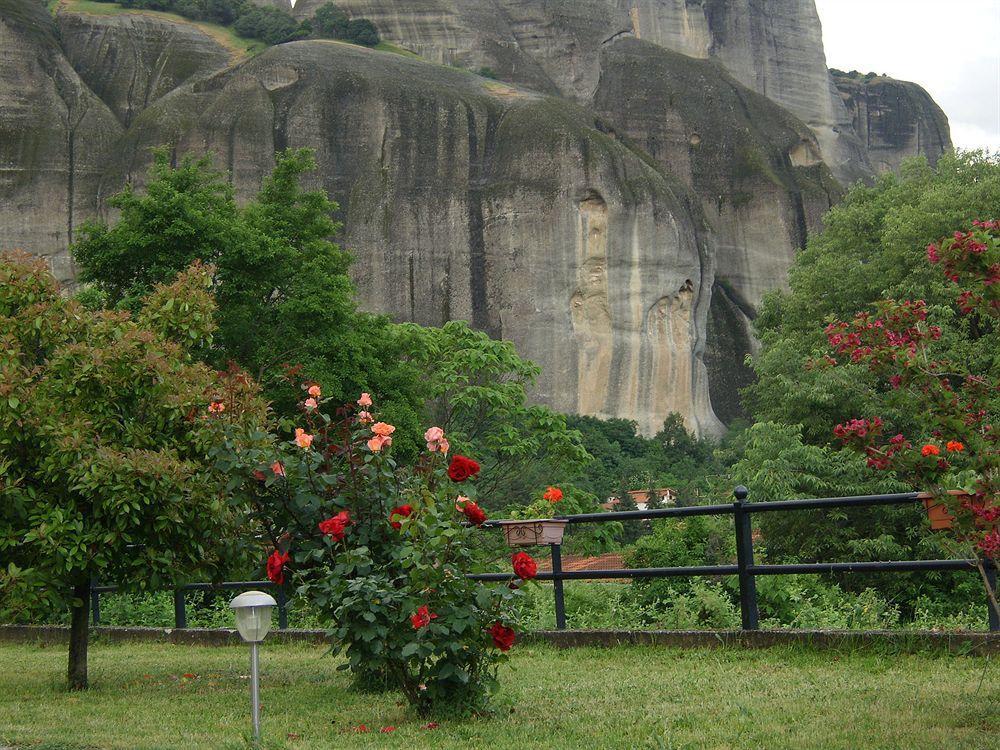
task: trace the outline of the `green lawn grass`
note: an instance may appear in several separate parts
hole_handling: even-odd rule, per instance
[[[502,675],[503,687],[494,718],[443,722],[438,729],[427,731],[396,694],[369,695],[349,691],[348,681],[322,647],[271,644],[262,650],[265,748],[559,748],[670,748],[834,750],[838,749],[995,749],[1000,747],[1000,665],[977,658],[940,655],[895,655],[865,651],[839,653],[800,648],[689,650],[642,647],[558,650],[534,645],[520,647]],[[93,686],[88,693],[72,694],[63,688],[66,659],[65,648],[0,644],[0,745],[50,750],[181,748],[215,750],[247,746],[247,648],[215,648],[141,644],[92,646],[90,667]],[[363,723],[375,731],[356,735],[351,728]],[[399,728],[389,735],[377,731],[388,724]]]

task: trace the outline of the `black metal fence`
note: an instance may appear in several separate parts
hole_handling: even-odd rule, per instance
[[[676,567],[567,571],[562,570],[561,545],[551,544],[551,572],[539,572],[537,580],[552,580],[557,630],[567,628],[563,581],[574,580],[657,578],[709,576],[738,576],[741,622],[743,630],[759,630],[759,616],[756,585],[756,576],[799,574],[954,571],[979,573],[975,560],[931,560],[836,562],[760,565],[755,563],[752,524],[752,514],[842,508],[872,507],[883,505],[910,505],[923,502],[917,492],[878,495],[757,502],[748,502],[748,489],[737,486],[732,503],[560,516],[571,525],[703,516],[733,516],[737,557],[736,564]],[[185,591],[243,590],[274,587],[269,580],[215,584],[190,584],[174,590],[175,628],[186,628]],[[113,586],[91,585],[91,606],[94,625],[100,624],[100,594],[116,590]],[[287,628],[287,610],[284,589],[276,587],[280,629]],[[485,581],[509,581],[515,577],[511,572],[470,574],[470,578]],[[994,609],[988,605],[990,632],[1000,632],[1000,619]],[[995,565],[985,564],[985,572],[994,591],[997,585]]]

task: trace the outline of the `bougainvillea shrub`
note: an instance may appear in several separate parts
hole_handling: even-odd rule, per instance
[[[335,652],[345,655],[344,665],[365,685],[375,676],[402,690],[419,714],[476,714],[488,710],[499,668],[516,639],[513,604],[523,581],[489,585],[466,578],[478,565],[473,536],[491,532],[480,529],[487,516],[476,500],[477,463],[471,456],[451,455],[449,441],[441,428],[431,427],[423,437],[427,448],[413,465],[399,465],[391,456],[396,427],[380,420],[372,396],[364,393],[355,403],[328,411],[320,384],[304,383],[300,419],[280,425],[285,440],[262,432],[255,448],[236,450],[228,440],[222,440],[216,456],[230,471],[234,490],[239,486],[249,494],[271,546],[266,573],[275,584],[293,587],[327,617]]]
[[[1000,398],[1000,359],[971,369],[964,359],[941,356],[942,327],[934,320],[957,315],[976,338],[995,336],[1000,320],[1000,222],[976,222],[968,231],[956,233],[927,247],[927,261],[943,270],[944,281],[953,288],[954,309],[932,309],[922,300],[885,300],[877,303],[873,312],[859,312],[851,321],[834,321],[825,329],[831,352],[820,366],[833,366],[848,362],[867,366],[879,378],[893,405],[899,405],[915,426],[907,433],[893,428],[881,414],[861,416],[836,426],[833,434],[844,443],[864,452],[872,468],[894,472],[917,488],[932,492],[937,500],[949,506],[955,538],[980,557],[996,559],[1000,554],[1000,433],[996,428]],[[997,606],[995,594],[990,592],[993,606]]]

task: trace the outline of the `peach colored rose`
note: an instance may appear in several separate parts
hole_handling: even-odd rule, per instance
[[[446,454],[450,451],[450,443],[446,438],[442,438],[438,443],[438,449],[441,453]]]
[[[357,418],[359,423],[364,424],[369,424],[373,422],[373,418],[369,412],[365,411],[358,412]]]
[[[285,475],[285,470],[283,464],[279,461],[275,461],[270,467],[273,473],[277,476],[284,477]]]
[[[369,393],[363,392],[357,402],[360,407],[365,408],[372,406],[372,400]]]
[[[443,453],[447,452],[449,446],[448,442],[445,438],[443,429],[439,427],[431,427],[425,433],[424,437],[426,441],[428,451],[433,452],[439,451]]]
[[[382,422],[378,422],[371,426],[372,432],[376,435],[383,437],[387,437],[393,434],[396,428],[389,424]]]
[[[309,398],[305,400],[304,405],[307,409],[311,410],[317,408],[318,404],[317,400],[314,398]]]
[[[308,394],[312,397],[317,398],[321,396],[321,389],[319,385],[315,385],[310,386],[308,390]]]
[[[392,443],[392,438],[387,436],[376,435],[370,439],[367,444],[369,448],[372,452],[380,452],[385,447],[389,447]]]
[[[294,442],[301,448],[306,449],[310,448],[311,444],[314,439],[312,435],[305,433],[304,429],[300,428],[296,428]]]

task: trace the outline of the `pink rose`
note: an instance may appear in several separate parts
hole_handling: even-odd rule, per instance
[[[307,398],[304,403],[305,408],[311,410],[317,408],[318,404],[315,398]]]
[[[294,441],[298,447],[305,449],[309,449],[314,438],[312,435],[305,433],[304,429],[300,428],[296,428]]]
[[[360,424],[369,424],[373,422],[373,418],[369,412],[365,411],[358,412],[357,418]]]
[[[358,399],[357,403],[360,407],[365,408],[372,406],[372,400],[368,392],[366,392],[361,394],[360,398]]]

